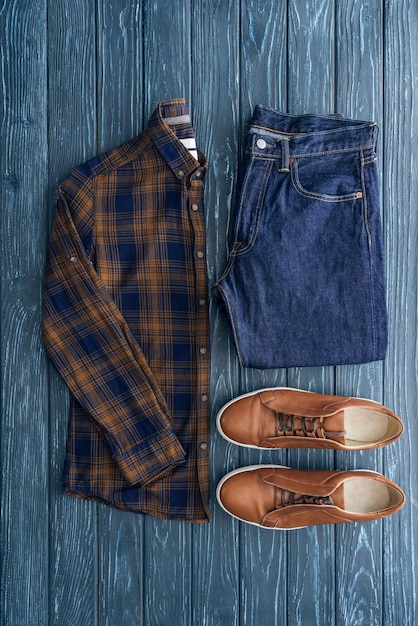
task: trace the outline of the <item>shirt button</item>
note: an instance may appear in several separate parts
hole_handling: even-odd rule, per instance
[[[198,211],[198,204],[194,203],[193,203],[191,207],[193,211],[196,211],[194,212]]]
[[[206,304],[206,300],[202,298],[200,300],[199,298],[199,302],[198,300],[200,306],[204,306]]]
[[[202,402],[206,402],[208,400],[208,396],[205,394],[204,393],[201,397]]]
[[[184,176],[184,172],[183,170],[179,170],[177,173],[177,174],[179,177],[183,177]]]
[[[199,351],[201,352],[199,353],[203,355],[207,353],[207,348],[205,347],[201,347]]]
[[[206,442],[202,442],[200,445],[200,449],[202,450],[206,450],[208,446]]]
[[[198,258],[203,258],[204,256],[204,252],[200,250],[197,253]]]

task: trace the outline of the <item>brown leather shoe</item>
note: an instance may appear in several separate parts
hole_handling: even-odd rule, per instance
[[[371,449],[385,446],[399,438],[403,434],[404,427],[400,418],[388,408],[374,401],[358,398],[320,394],[288,388],[273,388],[260,390],[243,395],[227,403],[220,411],[217,417],[217,427],[222,436],[229,441],[242,446],[261,449],[284,448],[314,448],[340,450],[350,450]]]
[[[238,520],[265,528],[278,529],[294,529],[315,525],[370,521],[391,515],[401,509],[405,502],[405,496],[402,490],[393,482],[378,473],[366,470],[346,471],[308,471],[272,465],[258,465],[235,470],[224,477],[220,482],[217,489],[217,499],[223,509]]]

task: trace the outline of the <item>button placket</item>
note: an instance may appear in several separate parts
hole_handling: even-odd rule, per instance
[[[210,341],[208,311],[208,287],[206,263],[206,249],[205,222],[203,198],[203,186],[206,175],[206,165],[197,167],[191,171],[189,162],[182,172],[177,171],[177,177],[182,179],[182,188],[185,200],[184,208],[188,215],[193,241],[190,251],[193,255],[192,261],[194,266],[195,279],[194,294],[195,307],[191,314],[195,316],[195,332],[192,342],[196,370],[195,395],[194,403],[195,407],[193,419],[197,421],[193,439],[196,452],[196,470],[203,507],[207,510],[207,504],[209,496],[206,477],[209,472],[209,425],[210,359]]]
[[[207,301],[206,255],[205,228],[203,206],[203,171],[198,170],[192,175],[191,185],[188,190],[189,194],[189,213],[195,237],[194,249],[195,255],[196,279],[196,321],[197,327],[196,331],[197,373],[197,383],[196,387],[197,401],[197,416],[198,420],[196,438],[196,443],[201,460],[198,465],[198,471],[204,467],[200,463],[207,463],[208,442],[209,382],[208,366],[210,349],[208,336]]]

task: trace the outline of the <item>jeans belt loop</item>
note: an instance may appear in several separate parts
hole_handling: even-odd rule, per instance
[[[289,153],[289,142],[290,140],[286,138],[282,138],[278,141],[280,142],[282,154],[281,159],[281,167],[278,171],[285,172],[289,172],[290,170]]]

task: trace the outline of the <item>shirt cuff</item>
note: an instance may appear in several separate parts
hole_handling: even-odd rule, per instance
[[[185,461],[186,454],[182,446],[172,430],[167,429],[146,439],[129,449],[114,455],[115,461],[119,467],[125,479],[132,485],[138,485],[142,487],[147,485]]]

